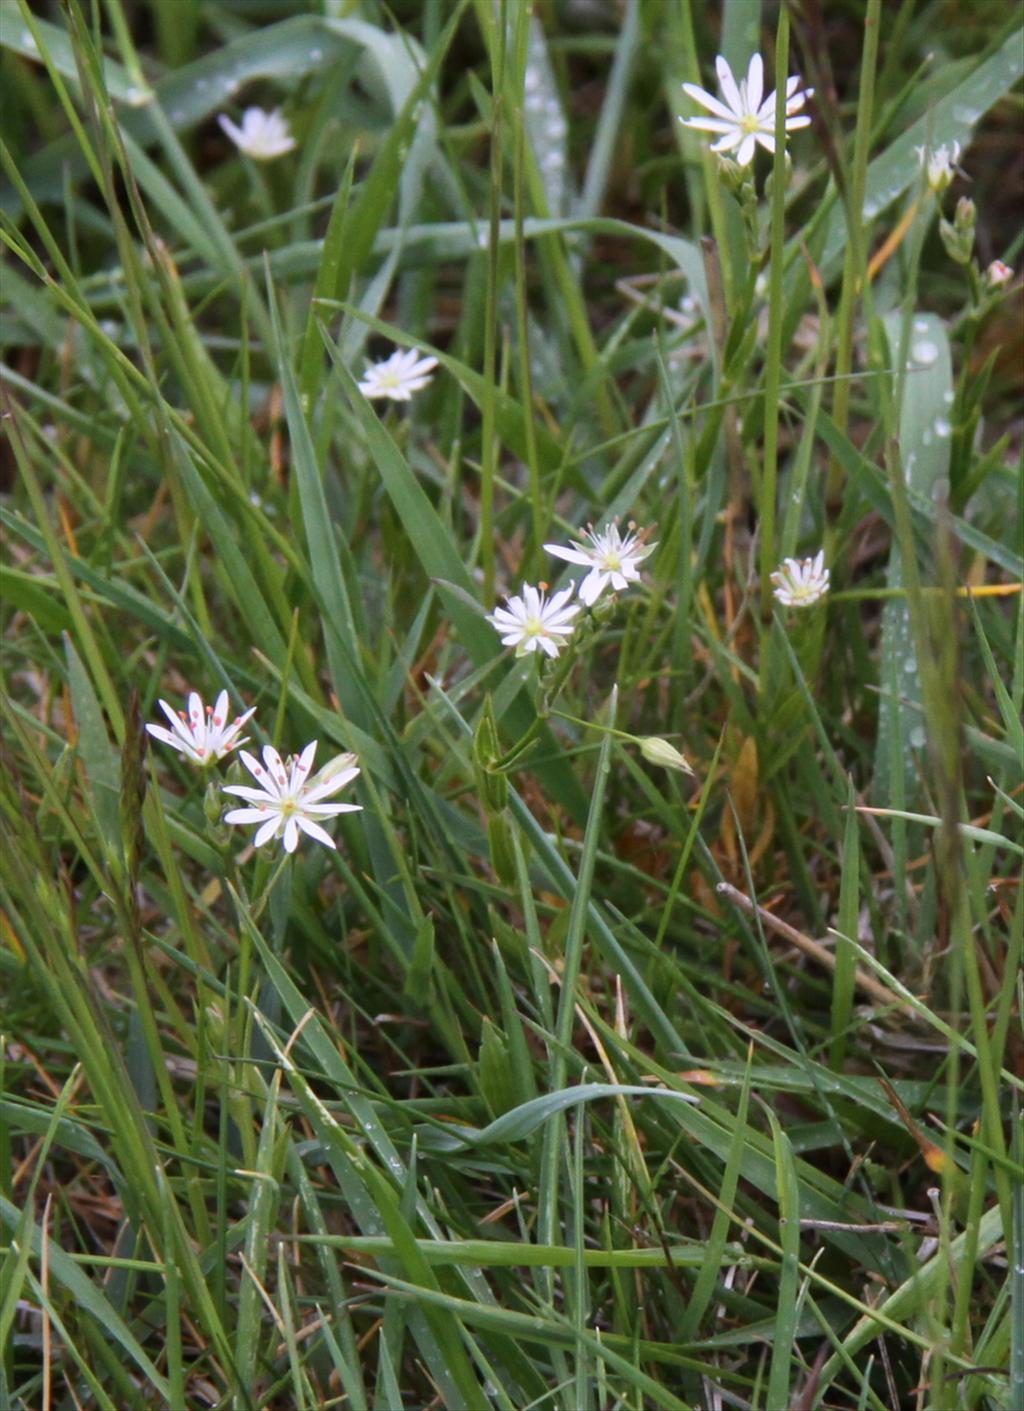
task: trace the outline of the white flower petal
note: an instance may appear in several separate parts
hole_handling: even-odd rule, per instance
[[[330,848],[336,850],[336,844],[329,834],[321,827],[306,817],[299,815],[296,819],[299,828],[310,837]]]
[[[253,839],[253,845],[258,848],[274,838],[277,834],[282,821],[279,814],[274,813],[269,820],[258,830]]]
[[[275,796],[270,794],[265,790],[261,790],[243,785],[223,785],[223,792],[266,806],[274,806],[278,801]]]
[[[734,114],[740,114],[745,110],[741,95],[730,66],[723,56],[719,55],[716,59],[716,70],[724,100]]]
[[[763,62],[760,54],[754,52],[749,62],[747,78],[747,108],[756,111],[760,104],[764,90],[764,77]]]
[[[180,752],[185,753],[195,760],[196,754],[190,743],[182,741],[178,736],[160,726],[153,724],[147,724],[145,728],[149,734],[161,742]]]
[[[239,825],[258,823],[262,823],[270,819],[276,819],[278,816],[275,811],[265,808],[240,808],[231,810],[224,815],[224,822]]]
[[[579,595],[582,602],[587,606],[592,606],[601,594],[608,581],[608,575],[597,569],[593,569],[582,582],[579,589]]]
[[[318,783],[314,783],[306,790],[305,797],[311,802],[327,797],[341,789],[361,772],[358,768],[349,768]]]
[[[689,97],[703,106],[718,117],[731,123],[736,123],[736,114],[720,101],[712,95],[696,85],[689,83],[685,83],[681,86]]]

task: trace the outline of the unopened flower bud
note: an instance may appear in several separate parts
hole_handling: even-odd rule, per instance
[[[490,814],[500,813],[507,806],[508,794],[508,784],[504,774],[494,768],[501,755],[496,722],[491,699],[488,695],[485,701],[474,737],[473,753],[478,792],[485,809]]]
[[[692,775],[693,770],[681,752],[663,737],[642,737],[640,743],[642,756],[649,762],[661,767]]]
[[[718,178],[723,187],[733,195],[738,195],[741,191],[745,184],[752,182],[751,168],[742,166],[730,158],[719,155],[717,164]]]
[[[953,223],[941,219],[939,226],[940,237],[949,257],[958,264],[966,265],[970,262],[974,243],[976,216],[976,208],[971,198],[961,198],[957,204]]]
[[[487,827],[489,848],[492,866],[498,881],[505,885],[511,885],[516,879],[515,855],[510,824],[507,813],[503,812],[488,817]]]
[[[961,197],[957,203],[954,220],[954,224],[958,230],[971,233],[972,237],[976,223],[977,215],[975,204],[969,197]]]
[[[216,825],[220,820],[223,810],[223,802],[219,785],[210,780],[206,787],[203,806],[206,819],[212,825]]]
[[[984,278],[986,287],[990,290],[997,290],[1008,284],[1013,277],[1013,268],[1001,260],[997,259],[992,261],[985,271]]]

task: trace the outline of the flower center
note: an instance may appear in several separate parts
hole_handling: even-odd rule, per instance
[[[526,618],[523,624],[523,631],[525,636],[532,638],[544,635],[545,629],[543,621],[537,616]]]
[[[739,124],[742,130],[748,134],[755,134],[761,130],[762,124],[756,113],[747,113],[741,119]]]
[[[603,562],[603,566],[606,571],[613,572],[621,572],[622,566],[620,554],[614,550],[608,550],[604,555]]]

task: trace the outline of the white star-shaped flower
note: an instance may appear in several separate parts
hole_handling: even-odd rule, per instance
[[[206,706],[197,692],[188,694],[188,712],[175,712],[169,704],[162,699],[157,702],[170,723],[171,729],[155,724],[146,724],[146,730],[151,736],[183,754],[194,763],[205,766],[217,761],[247,741],[247,737],[237,738],[240,731],[255,711],[255,706],[232,720],[228,719],[229,698],[226,690],[221,690],[214,707]]]
[[[579,596],[584,605],[591,606],[610,583],[615,590],[622,590],[640,577],[638,566],[658,545],[644,543],[646,530],[638,530],[631,524],[624,538],[615,522],[598,531],[588,528],[586,538],[590,541],[579,547],[545,544],[545,549],[555,556],[568,562],[588,567],[590,571],[579,585]]]
[[[439,361],[433,357],[420,358],[416,349],[398,349],[387,360],[369,364],[358,388],[369,399],[389,399],[394,401],[407,402],[411,400],[411,394],[427,387],[431,380],[431,375]]]
[[[686,127],[722,134],[711,148],[717,152],[730,152],[736,149],[736,160],[742,167],[750,163],[757,144],[774,153],[776,96],[774,92],[763,98],[764,84],[764,67],[760,54],[754,54],[750,60],[746,78],[737,83],[727,62],[721,55],[716,58],[716,65],[722,96],[720,100],[696,85],[687,83],[682,85],[687,95],[714,116],[680,119]],[[800,76],[792,76],[787,79],[785,129],[786,133],[810,125],[810,117],[800,112],[808,98],[813,96],[814,89],[800,90]]]
[[[285,154],[295,148],[296,140],[291,134],[287,121],[278,108],[268,112],[254,105],[244,110],[241,128],[225,115],[221,114],[218,118],[219,125],[232,140],[241,152],[256,160],[267,161]]]
[[[298,844],[300,831],[329,848],[335,849],[335,842],[316,820],[360,809],[359,805],[322,802],[347,784],[360,773],[354,754],[344,754],[335,758],[310,780],[309,776],[318,743],[314,741],[286,762],[272,746],[263,747],[263,766],[249,752],[241,751],[240,758],[261,787],[238,785],[225,786],[224,792],[241,797],[251,806],[232,810],[225,815],[225,823],[238,825],[259,824],[253,840],[254,846],[259,847],[275,838],[282,838],[284,849],[293,854]]]
[[[933,150],[923,146],[914,147],[920,162],[925,171],[927,183],[932,192],[939,195],[948,188],[954,177],[955,169],[961,150],[960,144],[954,141],[948,145],[943,144]]]
[[[774,588],[774,597],[787,607],[803,607],[812,605],[821,599],[829,590],[829,570],[824,567],[824,553],[821,549],[815,557],[801,560],[787,558],[781,567],[770,575]]]
[[[555,658],[574,629],[573,620],[581,610],[579,604],[568,605],[573,592],[572,586],[554,594],[549,600],[546,596],[546,584],[537,586],[524,585],[522,595],[508,596],[505,607],[500,607],[487,617],[501,636],[503,645],[516,647],[516,655],[542,650],[549,657]]]

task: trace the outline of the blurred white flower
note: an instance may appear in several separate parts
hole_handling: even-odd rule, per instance
[[[764,72],[761,56],[755,53],[750,60],[746,78],[736,82],[729,65],[721,55],[716,58],[716,65],[722,97],[722,101],[696,85],[687,83],[682,85],[688,96],[710,112],[714,116],[680,119],[686,127],[722,134],[712,146],[714,152],[736,151],[736,161],[742,166],[751,163],[757,144],[774,153],[776,96],[774,92],[763,98]],[[786,133],[810,125],[810,117],[800,112],[808,98],[813,97],[814,89],[800,90],[800,76],[792,76],[787,79],[785,129]]]
[[[237,738],[240,731],[255,711],[255,707],[229,721],[228,716],[229,697],[226,690],[221,690],[214,707],[206,706],[197,692],[191,692],[188,697],[188,712],[175,712],[169,704],[162,699],[157,702],[170,723],[171,729],[155,724],[146,724],[147,732],[161,742],[182,753],[194,763],[204,766],[217,761],[245,742],[248,737]]]
[[[615,590],[625,589],[629,583],[639,580],[639,565],[658,545],[644,543],[646,530],[637,531],[632,522],[625,537],[621,536],[616,523],[612,523],[598,532],[589,527],[585,535],[588,541],[579,547],[544,544],[545,549],[555,556],[568,562],[588,567],[590,571],[579,585],[579,596],[584,605],[591,606],[610,582]]]
[[[439,361],[433,357],[420,358],[416,349],[398,349],[385,361],[369,364],[358,388],[369,399],[387,398],[394,401],[409,402],[412,394],[427,387],[431,380],[431,375]]]
[[[991,290],[1002,288],[1012,280],[1014,272],[1011,266],[1001,260],[997,259],[991,262],[985,271],[984,278],[986,286]]]
[[[948,145],[943,144],[933,150],[923,146],[914,147],[920,162],[925,171],[928,186],[935,194],[940,194],[948,188],[954,178],[954,169],[961,151],[960,143],[954,141]]]
[[[256,160],[271,160],[294,149],[296,142],[290,131],[287,121],[278,108],[269,112],[254,106],[244,110],[241,128],[225,115],[221,114],[218,118],[219,125],[243,153]]]
[[[524,585],[521,596],[511,596],[506,599],[506,607],[500,607],[487,617],[501,636],[503,645],[516,647],[518,655],[541,650],[550,657],[555,658],[574,629],[573,620],[581,610],[578,604],[567,605],[573,593],[572,587],[562,590],[548,599],[545,594],[546,584],[536,586]]]
[[[282,838],[284,849],[289,853],[296,851],[300,831],[333,850],[335,842],[316,820],[360,809],[360,805],[322,802],[361,773],[353,754],[344,754],[335,758],[311,780],[309,776],[318,743],[314,741],[286,762],[272,746],[263,747],[264,766],[243,749],[239,757],[261,787],[225,785],[224,792],[241,797],[251,806],[232,810],[225,815],[225,823],[237,825],[259,824],[252,843],[259,847],[275,838]]]
[[[816,557],[799,560],[787,557],[781,567],[770,575],[774,588],[774,595],[779,602],[790,607],[803,607],[813,605],[829,591],[829,570],[824,567],[824,551],[820,549]]]

